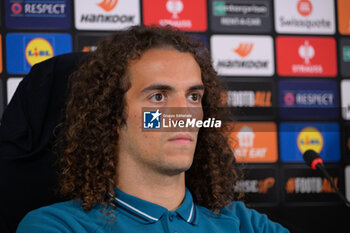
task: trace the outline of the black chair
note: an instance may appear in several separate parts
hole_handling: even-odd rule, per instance
[[[5,109],[1,120],[0,131],[0,224],[0,232],[4,233],[15,232],[18,224],[25,214],[34,209],[57,202],[64,200],[56,194],[57,186],[56,170],[53,165],[56,158],[52,151],[53,131],[56,125],[63,119],[64,108],[68,77],[77,67],[83,58],[85,53],[71,53],[52,58],[33,66],[29,74],[25,76],[19,85],[9,104]]]

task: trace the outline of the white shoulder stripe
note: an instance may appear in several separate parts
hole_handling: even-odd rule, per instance
[[[119,199],[115,197],[115,201],[116,200],[126,206],[138,213],[153,220],[158,221],[159,219],[153,217],[141,211],[130,205]]]
[[[194,205],[192,201],[192,203],[189,219],[188,217],[187,222],[190,222],[191,218],[192,218],[193,210]]]

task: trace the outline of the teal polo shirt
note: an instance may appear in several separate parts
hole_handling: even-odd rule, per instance
[[[134,232],[138,233],[142,232],[163,233],[190,233],[194,232],[199,233],[251,233],[255,232],[264,233],[287,233],[289,231],[277,223],[270,221],[265,214],[261,214],[254,210],[248,208],[241,202],[232,202],[232,208],[228,207],[223,208],[220,214],[213,214],[211,210],[205,208],[194,203],[190,192],[187,188],[183,202],[177,210],[173,211],[169,211],[165,208],[161,206],[138,198],[127,194],[116,188],[116,197],[114,197],[114,202],[117,207],[113,212],[114,217],[100,213],[105,206],[97,205],[89,211],[84,211],[79,201],[71,201],[63,202],[40,208],[36,210],[29,212],[20,223],[17,229],[17,233],[73,233],[105,233],[113,232],[118,233],[125,232],[129,233]],[[113,210],[111,207],[104,211]]]

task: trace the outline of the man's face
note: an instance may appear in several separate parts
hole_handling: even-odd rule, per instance
[[[147,50],[137,61],[132,61],[128,68],[128,72],[131,84],[131,87],[126,94],[126,101],[127,125],[119,130],[119,144],[118,156],[128,156],[128,161],[142,170],[146,170],[167,175],[175,175],[183,172],[190,168],[192,162],[197,140],[198,131],[194,132],[151,132],[143,131],[142,118],[142,108],[146,107],[159,108],[171,108],[175,107],[188,108],[202,108],[201,99],[203,95],[204,89],[201,77],[201,71],[199,66],[191,54],[180,52],[174,49],[169,48],[153,49]]]

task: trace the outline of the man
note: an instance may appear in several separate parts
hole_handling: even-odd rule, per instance
[[[85,62],[72,76],[66,110],[66,118],[60,127],[61,136],[57,144],[60,151],[59,165],[61,166],[61,192],[74,200],[41,208],[31,212],[20,223],[17,232],[199,232],[289,232],[281,226],[267,219],[267,217],[247,208],[240,202],[232,202],[235,198],[234,183],[238,176],[235,168],[234,157],[224,133],[227,128],[224,122],[220,128],[194,130],[149,132],[143,129],[143,118],[142,109],[147,108],[166,108],[201,109],[201,119],[215,118],[222,119],[223,110],[220,106],[220,88],[208,52],[200,42],[195,42],[181,32],[168,28],[136,26],[119,33],[100,42],[97,50],[88,56]]]

